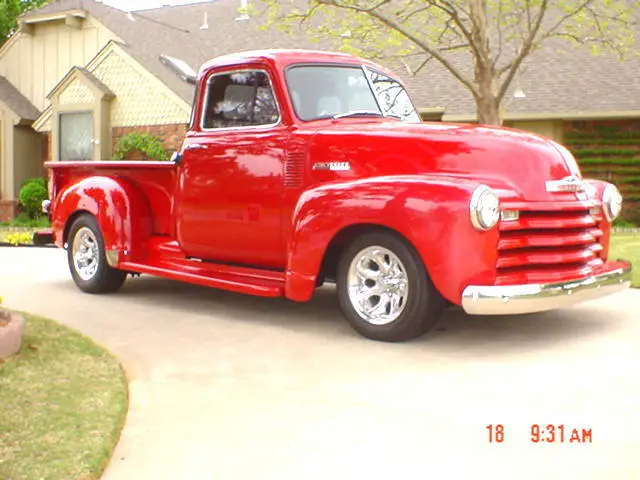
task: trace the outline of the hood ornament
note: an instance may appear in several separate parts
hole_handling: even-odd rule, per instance
[[[578,177],[574,175],[570,175],[560,180],[546,181],[546,190],[549,192],[580,192],[585,191],[585,185],[583,181]]]

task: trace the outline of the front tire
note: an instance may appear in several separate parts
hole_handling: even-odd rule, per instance
[[[84,213],[74,221],[69,231],[67,255],[70,272],[75,283],[82,291],[89,293],[104,293],[113,292],[119,289],[125,281],[127,273],[109,266],[106,260],[103,237],[95,217]]]
[[[337,285],[339,303],[344,316],[357,332],[370,339],[391,342],[405,341],[421,336],[435,325],[444,307],[445,302],[431,281],[420,257],[412,246],[394,234],[386,232],[370,232],[354,240],[344,251],[338,264]]]

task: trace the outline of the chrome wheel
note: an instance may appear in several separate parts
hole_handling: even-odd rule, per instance
[[[71,245],[74,269],[80,278],[85,281],[90,280],[94,277],[98,269],[99,261],[99,246],[95,235],[93,231],[87,227],[82,227],[76,232]]]
[[[386,325],[397,319],[403,311],[407,303],[409,290],[406,269],[398,257],[389,249],[379,246],[370,246],[357,253],[353,258],[349,267],[347,278],[348,296],[351,304],[360,317],[369,323],[375,325]]]

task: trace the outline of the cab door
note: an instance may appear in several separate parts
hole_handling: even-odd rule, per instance
[[[176,209],[176,230],[178,242],[187,255],[211,261],[261,267],[284,268],[285,260],[282,230],[283,182],[284,162],[288,131],[282,124],[270,77],[265,69],[256,68],[216,72],[207,79],[200,122],[188,135],[184,143],[180,173]]]

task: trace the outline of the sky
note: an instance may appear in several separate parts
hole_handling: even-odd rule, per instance
[[[154,8],[158,8],[164,5],[177,5],[195,3],[202,3],[197,0],[102,0],[102,3],[106,4],[124,11],[131,11]]]

